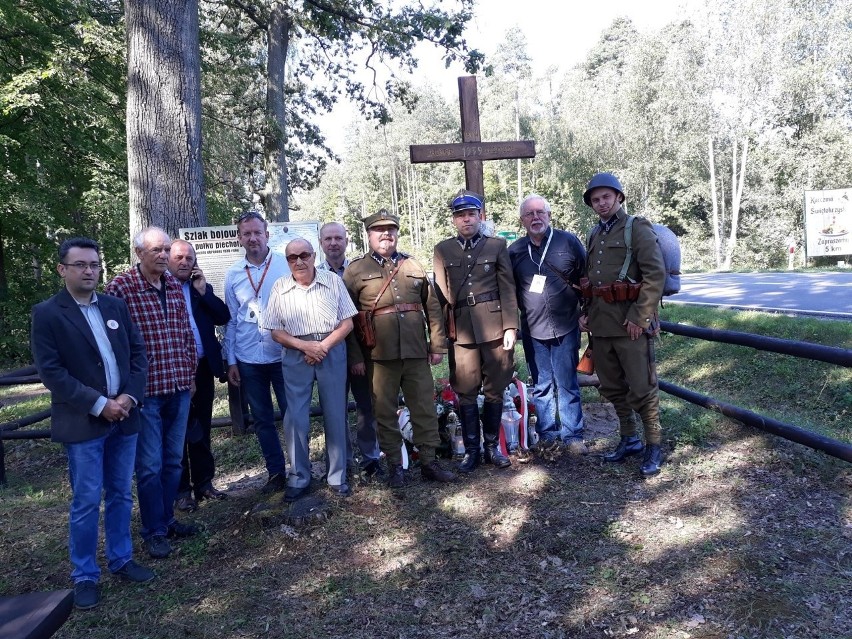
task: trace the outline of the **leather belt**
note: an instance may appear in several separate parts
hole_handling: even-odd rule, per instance
[[[474,295],[471,291],[466,297],[459,299],[456,308],[470,306],[474,306],[477,304],[489,301],[499,300],[500,296],[499,291],[491,291],[489,292]]]
[[[410,312],[418,312],[422,310],[422,305],[418,303],[405,303],[401,304],[397,304],[378,308],[373,311],[373,315],[376,316],[395,313]]]
[[[321,341],[326,338],[332,333],[326,332],[324,333],[315,333],[304,335],[294,337],[297,339],[308,341]]]

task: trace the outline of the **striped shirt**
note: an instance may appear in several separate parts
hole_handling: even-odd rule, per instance
[[[163,395],[189,389],[194,378],[197,362],[196,347],[180,282],[168,272],[163,273],[160,286],[165,287],[166,311],[161,301],[161,292],[149,283],[141,273],[138,266],[116,276],[104,289],[104,293],[125,299],[132,319],[140,330],[146,346],[148,362],[148,372],[145,396]]]
[[[316,269],[314,280],[307,286],[300,285],[290,276],[280,279],[273,288],[264,318],[265,327],[270,330],[284,330],[292,336],[298,336],[316,333],[330,333],[344,320],[358,314],[341,278],[330,271]]]

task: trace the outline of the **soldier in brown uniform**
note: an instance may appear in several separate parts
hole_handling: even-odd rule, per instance
[[[599,392],[614,405],[619,421],[621,438],[616,450],[603,457],[606,462],[618,462],[643,451],[643,443],[636,433],[634,410],[642,420],[646,444],[640,472],[645,477],[659,474],[662,461],[658,387],[652,340],[657,329],[656,310],[662,296],[665,278],[663,257],[650,221],[641,217],[632,218],[632,254],[624,279],[619,282],[628,252],[625,231],[629,216],[621,205],[625,198],[620,181],[611,173],[598,173],[589,181],[583,199],[600,217],[600,223],[589,232],[587,266],[591,288],[586,287],[587,306],[580,320],[580,330],[589,330],[594,337],[594,362],[600,383]]]
[[[402,389],[413,427],[414,443],[418,448],[421,464],[421,473],[424,479],[447,482],[456,479],[454,474],[442,468],[435,458],[435,450],[440,442],[434,400],[434,383],[430,367],[441,362],[447,349],[440,304],[423,268],[416,260],[396,250],[400,219],[383,209],[363,220],[368,234],[370,252],[350,263],[342,278],[359,312],[373,310],[376,346],[370,350],[352,332],[347,341],[350,372],[354,375],[367,375],[370,380],[380,447],[388,459],[390,487],[401,487],[404,482],[401,449],[403,442],[397,419],[398,391]]]
[[[460,406],[459,414],[465,446],[465,456],[458,469],[461,473],[471,473],[480,463],[480,420],[477,397],[481,387],[485,398],[482,419],[482,429],[485,442],[485,460],[502,469],[512,464],[498,449],[504,391],[513,374],[513,357],[518,321],[518,311],[514,280],[506,242],[501,239],[482,236],[481,230],[482,199],[478,196],[464,191],[452,201],[451,209],[458,236],[440,242],[435,248],[433,263],[436,284],[447,302],[448,332],[452,344],[450,352],[450,381],[459,398]]]

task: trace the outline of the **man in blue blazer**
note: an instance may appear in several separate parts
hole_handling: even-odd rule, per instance
[[[215,464],[211,444],[212,410],[215,392],[214,378],[224,379],[225,375],[221,347],[215,333],[215,327],[224,325],[230,320],[230,313],[226,303],[216,296],[197,263],[193,245],[183,240],[173,240],[167,268],[180,281],[187,307],[190,311],[190,322],[196,343],[198,362],[195,378],[196,391],[191,399],[183,461],[183,471],[175,504],[177,509],[191,512],[195,510],[199,501],[206,499],[216,500],[226,498],[227,494],[216,489],[212,483],[215,472]]]
[[[72,494],[69,522],[69,548],[76,606],[84,610],[99,604],[97,551],[100,502],[104,494],[105,552],[110,572],[132,582],[143,583],[154,579],[154,572],[133,561],[130,525],[133,501],[131,491],[137,438],[141,425],[137,407],[145,393],[147,362],[144,342],[123,300],[106,295],[98,296],[95,291],[101,272],[98,243],[88,238],[71,238],[60,245],[58,271],[66,286],[50,299],[33,307],[31,345],[34,361],[43,384],[51,391],[51,440],[63,443],[67,453]]]

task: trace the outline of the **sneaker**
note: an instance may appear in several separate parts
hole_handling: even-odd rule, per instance
[[[186,524],[176,521],[169,525],[167,536],[169,538],[184,538],[192,536],[196,534],[200,531],[200,527],[195,524]]]
[[[363,471],[367,478],[378,481],[382,481],[387,478],[387,474],[379,460],[372,460],[364,467]]]
[[[188,492],[178,497],[174,505],[175,509],[185,512],[194,512],[199,507],[197,502]]]
[[[285,491],[287,487],[287,480],[285,476],[279,473],[277,473],[270,476],[268,480],[261,490],[261,494],[272,494],[270,493]]]
[[[134,561],[130,560],[123,566],[112,574],[131,582],[138,583],[146,583],[152,581],[155,577],[155,573],[151,570],[138,564]]]
[[[151,538],[144,540],[144,545],[150,557],[157,559],[168,557],[172,551],[172,547],[164,535],[154,535]]]
[[[587,455],[589,451],[582,439],[574,438],[568,442],[568,452],[572,455],[579,456],[583,455]]]
[[[84,610],[91,609],[97,606],[100,600],[100,596],[97,583],[91,580],[84,580],[74,584],[74,604],[77,609]]]

